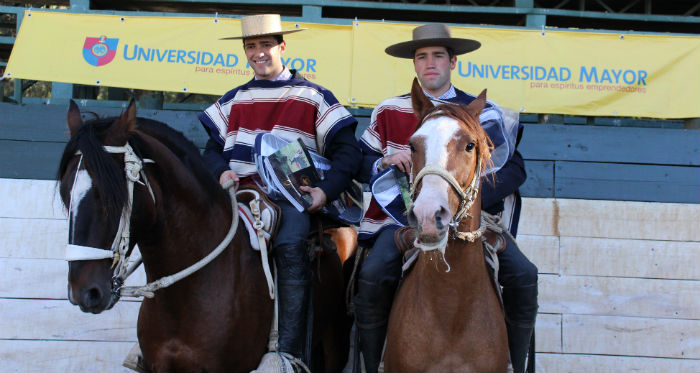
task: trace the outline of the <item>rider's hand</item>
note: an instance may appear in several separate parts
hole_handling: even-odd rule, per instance
[[[310,213],[319,211],[326,203],[327,197],[325,193],[322,189],[317,187],[301,186],[300,189],[303,192],[309,193],[311,196],[313,201],[311,205],[305,210]]]
[[[232,170],[228,170],[223,172],[220,176],[219,181],[222,186],[224,186],[228,181],[232,180],[237,183],[239,182],[239,178],[237,174],[233,171]]]
[[[404,150],[399,152],[383,158],[381,162],[382,169],[385,169],[389,167],[394,164],[403,172],[410,173],[412,164],[411,151],[409,150]]]

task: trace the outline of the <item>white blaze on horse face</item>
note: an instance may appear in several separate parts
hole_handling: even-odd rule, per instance
[[[81,203],[90,189],[92,188],[92,181],[89,173],[85,170],[79,170],[76,175],[74,183],[71,192],[70,211],[69,211],[72,229],[71,237],[74,237],[76,224],[77,212],[79,209]]]
[[[412,139],[424,139],[425,165],[435,165],[446,170],[449,157],[447,146],[461,128],[455,119],[443,116],[428,120],[413,134]],[[443,208],[449,211],[449,191],[451,187],[443,178],[437,175],[425,175],[422,180],[421,190],[414,203],[414,212],[424,231],[429,232],[436,228],[434,218],[436,212]],[[443,221],[444,225],[450,221]]]

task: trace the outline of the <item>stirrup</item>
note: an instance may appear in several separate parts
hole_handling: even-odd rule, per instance
[[[143,357],[138,343],[136,343],[131,349],[125,358],[122,364],[125,367],[140,373],[147,373],[149,372],[146,368],[144,364]]]
[[[308,367],[299,359],[290,354],[281,352],[267,352],[262,358],[257,368],[250,373],[299,373],[303,372],[307,373],[311,373]]]

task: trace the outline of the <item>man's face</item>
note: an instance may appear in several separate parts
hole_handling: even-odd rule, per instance
[[[450,86],[450,77],[451,71],[456,67],[456,56],[450,58],[446,48],[436,46],[434,47],[424,47],[416,50],[413,61],[415,70],[422,87],[429,93],[435,97],[439,96],[448,90]]]
[[[274,36],[264,36],[262,37],[250,38],[244,39],[244,49],[249,64],[253,69],[257,78],[267,80],[273,80],[282,72],[283,68],[281,57],[286,48],[286,42],[278,43]]]

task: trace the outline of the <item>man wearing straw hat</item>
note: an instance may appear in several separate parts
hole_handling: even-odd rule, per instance
[[[400,224],[401,213],[394,213],[386,207],[397,205],[381,201],[387,193],[379,193],[374,196],[362,222],[359,234],[360,244],[371,248],[359,272],[357,294],[354,299],[356,322],[360,337],[360,346],[368,372],[376,372],[380,363],[392,298],[401,272],[401,260],[392,236]],[[456,56],[476,50],[481,45],[478,41],[452,37],[448,26],[440,24],[430,24],[414,28],[412,40],[389,46],[384,52],[395,57],[412,59],[417,77],[425,94],[436,104],[448,102],[468,104],[477,97],[457,89],[451,82],[451,72],[457,65]],[[480,116],[481,124],[495,145],[492,155],[496,183],[482,182],[482,209],[490,214],[499,215],[515,237],[520,211],[520,199],[518,188],[526,179],[523,160],[516,148],[522,128],[516,120],[505,122],[501,109],[489,101]],[[408,141],[417,124],[417,119],[413,113],[410,94],[387,99],[379,104],[372,113],[370,125],[360,140],[364,156],[358,180],[379,180],[391,165],[410,174],[411,158]],[[511,361],[515,372],[523,372],[537,310],[537,268],[521,253],[512,238],[506,238],[506,249],[499,255],[500,265],[498,279],[503,288],[503,298],[506,315]]]
[[[334,200],[349,186],[361,160],[361,152],[354,137],[356,122],[349,112],[341,105],[330,91],[301,77],[299,73],[284,66],[281,57],[287,45],[282,36],[304,29],[283,30],[279,14],[246,16],[241,19],[242,35],[225,39],[241,39],[248,62],[254,72],[254,79],[229,91],[198,117],[210,135],[204,154],[207,165],[222,185],[231,180],[244,182],[258,172],[251,154],[256,135],[267,131],[291,142],[300,137],[307,147],[331,160],[331,168],[322,181],[311,187],[305,186],[300,188],[311,195],[313,203],[306,211],[300,212],[284,198],[274,200],[282,208],[282,218],[277,236],[272,245],[278,275],[279,329],[278,354],[266,354],[257,370],[261,372],[280,370],[290,371],[292,363],[309,363],[309,351],[305,351],[308,311],[311,287],[311,270],[306,248],[306,238],[310,229],[309,213],[319,211],[326,202]]]

